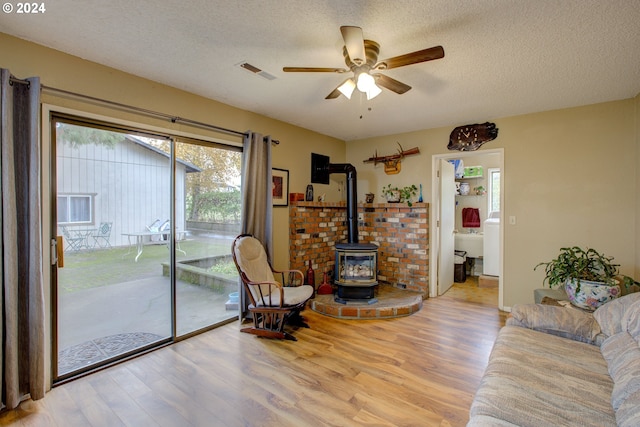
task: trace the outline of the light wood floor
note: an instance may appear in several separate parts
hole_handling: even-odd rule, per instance
[[[464,426],[468,420],[468,411],[498,330],[504,323],[507,314],[497,310],[497,289],[480,289],[472,280],[464,284],[457,284],[442,297],[426,300],[421,311],[409,317],[385,320],[344,320],[326,317],[307,309],[304,314],[312,328],[295,331],[297,342],[267,340],[239,332],[237,323],[228,325],[55,388],[39,401],[26,401],[16,410],[0,414],[0,425],[37,426],[353,426]]]

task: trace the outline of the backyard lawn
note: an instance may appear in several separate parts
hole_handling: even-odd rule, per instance
[[[59,281],[59,291],[68,292],[128,282],[163,274],[161,264],[169,261],[169,252],[167,246],[163,244],[145,245],[142,255],[135,261],[136,251],[135,247],[118,247],[107,249],[95,249],[76,252],[64,252],[64,268],[58,269]],[[187,255],[177,252],[177,260],[227,255],[230,253],[231,240],[225,239],[206,239],[192,238],[180,242],[180,247]],[[227,266],[222,273],[235,275],[235,266],[231,269]]]

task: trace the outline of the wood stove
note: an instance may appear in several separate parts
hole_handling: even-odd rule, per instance
[[[312,182],[317,183],[329,184],[329,175],[333,173],[345,173],[347,178],[346,194],[347,202],[347,219],[348,243],[336,243],[336,250],[334,283],[338,289],[335,301],[344,304],[353,300],[370,303],[378,302],[374,297],[374,291],[377,284],[377,246],[373,244],[359,244],[357,221],[357,176],[355,167],[350,164],[331,164],[328,156],[312,153]]]
[[[334,282],[337,286],[337,291],[336,302],[345,303],[352,300],[365,300],[369,303],[376,302],[374,295],[375,286],[378,284],[377,279],[377,252],[378,248],[375,244],[343,243],[336,244],[335,259],[335,269]]]

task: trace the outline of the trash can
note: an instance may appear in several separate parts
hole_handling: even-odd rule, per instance
[[[454,259],[454,281],[458,283],[466,282],[466,251],[455,250]]]

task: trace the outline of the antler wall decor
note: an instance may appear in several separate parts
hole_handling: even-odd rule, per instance
[[[401,170],[401,161],[405,156],[419,154],[419,148],[416,147],[408,150],[404,150],[398,142],[399,149],[397,154],[390,155],[384,156],[377,156],[377,150],[373,157],[363,161],[365,163],[369,163],[373,162],[375,166],[379,163],[384,163],[384,172],[389,175],[399,173]]]

